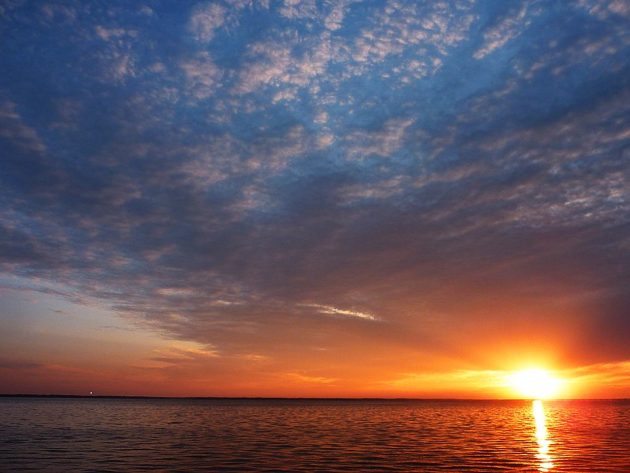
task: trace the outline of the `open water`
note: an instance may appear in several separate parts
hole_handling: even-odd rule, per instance
[[[347,472],[351,471],[442,472],[607,472],[630,473],[630,401],[475,401],[275,400],[11,398],[0,398],[0,472],[40,471],[66,472],[151,471],[206,472]]]

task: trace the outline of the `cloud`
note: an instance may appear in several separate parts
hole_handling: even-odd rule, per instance
[[[136,31],[129,31],[122,28],[107,28],[97,24],[95,31],[96,35],[101,39],[105,41],[126,36],[136,36]]]
[[[510,12],[498,22],[485,30],[483,34],[484,43],[477,50],[472,56],[476,59],[481,59],[498,49],[502,47],[515,37],[522,33],[523,29],[527,26],[526,20],[528,12],[528,3],[524,2],[518,10],[514,10]]]
[[[280,10],[281,15],[287,18],[293,19],[300,18],[317,18],[317,8],[315,0],[284,0],[284,3]]]
[[[600,19],[605,20],[613,16],[620,15],[618,16],[626,17],[630,16],[630,8],[626,2],[622,0],[610,0],[595,2],[584,0],[577,2],[581,7],[585,9],[592,15]]]
[[[232,7],[241,10],[247,8],[256,8],[269,9],[269,0],[228,0],[225,2]]]
[[[301,304],[302,306],[317,309],[317,311],[323,314],[327,315],[344,317],[355,318],[363,319],[377,322],[378,318],[371,314],[358,311],[337,308],[337,307],[318,304]]]
[[[398,391],[421,393],[437,390],[446,393],[452,393],[462,389],[465,385],[471,392],[476,392],[481,396],[492,391],[492,395],[502,397],[506,396],[506,392],[502,392],[502,388],[506,388],[505,383],[505,379],[509,372],[504,372],[496,370],[456,370],[449,372],[438,372],[406,373],[402,374],[397,378],[384,383],[388,388],[392,388]]]
[[[241,93],[248,93],[257,90],[259,86],[273,84],[285,77],[286,72],[291,63],[290,51],[288,47],[277,44],[268,44],[260,43],[250,47],[251,56],[262,59],[251,62],[240,70],[239,75],[239,82],[236,90]]]
[[[360,199],[384,199],[391,198],[395,195],[401,193],[401,188],[406,187],[408,179],[406,179],[402,176],[396,176],[384,179],[380,181],[373,182],[368,186],[361,184],[349,184],[342,192],[342,201],[351,204]]]
[[[265,134],[246,142],[241,141],[230,135],[224,135],[213,137],[207,142],[192,148],[186,148],[181,150],[182,155],[186,154],[190,158],[181,167],[182,171],[203,189],[229,179],[239,176],[253,176],[257,174],[278,173],[287,168],[293,160],[304,158],[312,148],[313,138],[308,135],[303,127],[299,125],[295,125],[281,132],[274,129],[271,134]],[[242,189],[246,201],[255,191],[260,197],[264,195],[264,185],[256,182],[246,185]],[[242,201],[234,204],[243,205]],[[263,203],[260,199],[258,203]]]
[[[77,9],[69,6],[53,4],[48,3],[41,5],[41,11],[44,17],[47,22],[67,23],[71,23],[75,21],[77,16]]]
[[[185,74],[188,94],[199,100],[206,99],[213,95],[222,76],[222,72],[220,68],[215,65],[210,55],[206,52],[201,52],[194,57],[184,61],[179,65]]]
[[[0,95],[0,137],[8,141],[17,147],[28,152],[42,153],[46,151],[46,146],[35,129],[25,124],[22,118],[16,109],[16,104],[8,99],[2,100]]]
[[[449,55],[449,49],[466,39],[466,34],[476,17],[470,11],[471,4],[467,2],[458,2],[454,8],[459,12],[453,16],[447,4],[432,2],[425,4],[390,1],[384,9],[376,13],[373,24],[363,29],[354,41],[350,56],[355,63],[348,66],[348,73],[352,75],[365,73],[368,68],[387,60],[391,56],[399,56],[409,53],[405,60],[398,63],[392,70],[397,76],[407,72],[417,79],[433,73],[440,69],[443,57]],[[410,80],[403,76],[405,81]]]
[[[413,123],[413,119],[391,119],[384,123],[380,130],[360,131],[351,134],[345,139],[349,143],[348,150],[348,155],[352,158],[364,158],[373,155],[384,157],[392,157],[401,147],[404,141],[405,132]]]
[[[291,380],[306,383],[325,384],[329,384],[333,383],[338,380],[331,378],[319,376],[315,376],[307,375],[299,373],[287,373],[283,376]]]
[[[226,23],[227,11],[224,7],[217,3],[204,3],[196,6],[193,10],[190,17],[188,26],[189,30],[195,37],[198,41],[206,43],[213,39],[217,30],[221,28]]]
[[[310,86],[313,80],[325,72],[332,57],[331,40],[328,34],[323,34],[313,40],[310,47],[300,55],[294,54],[290,42],[284,41],[280,42],[272,41],[254,44],[249,48],[248,55],[251,59],[239,70],[239,80],[234,91],[238,93],[252,93],[264,87],[280,87],[284,85],[296,87],[305,87]],[[288,88],[277,93],[274,97],[274,102],[283,99],[291,99],[295,97],[295,89]]]
[[[154,361],[161,363],[177,365],[184,363],[197,362],[205,360],[209,358],[215,358],[220,356],[216,350],[200,344],[191,342],[177,342],[166,347],[156,350],[152,359]]]
[[[340,2],[336,4],[335,3],[330,12],[326,17],[324,21],[326,28],[332,31],[338,30],[342,27],[345,11],[347,4],[348,3]]]
[[[165,296],[174,296],[185,297],[193,295],[195,293],[189,288],[172,288],[168,287],[166,288],[160,288],[156,290],[157,294]]]

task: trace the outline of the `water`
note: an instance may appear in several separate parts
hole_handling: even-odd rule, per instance
[[[395,471],[406,472],[483,472],[506,471],[539,472],[630,472],[630,401],[555,401],[542,404],[522,401],[380,401],[114,399],[0,398],[0,470],[4,472],[21,471],[170,471],[193,472],[201,471],[236,472],[260,471],[289,472]]]

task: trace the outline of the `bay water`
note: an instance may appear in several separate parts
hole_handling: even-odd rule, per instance
[[[358,471],[431,472],[604,472],[630,473],[630,400],[567,401],[329,400],[237,399],[36,398],[3,396],[0,401],[0,471],[105,472],[134,471],[223,472],[343,472]]]

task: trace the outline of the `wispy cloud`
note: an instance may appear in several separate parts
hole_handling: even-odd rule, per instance
[[[382,157],[392,157],[403,145],[406,131],[413,123],[413,119],[389,119],[380,129],[365,131],[359,131],[349,134],[345,141],[349,143],[348,150],[348,155],[352,158],[362,159],[374,155]]]
[[[152,361],[169,364],[179,364],[189,362],[193,362],[202,361],[209,358],[215,358],[221,355],[213,348],[193,342],[176,342],[164,348],[159,349],[155,351]]]
[[[7,140],[16,146],[27,151],[42,153],[46,151],[46,147],[44,143],[36,130],[24,123],[22,118],[16,109],[16,104],[10,100],[4,99],[0,96],[0,137]]]
[[[377,317],[371,314],[354,310],[343,309],[332,306],[317,304],[301,304],[301,306],[306,307],[313,308],[317,310],[321,314],[334,316],[363,319],[373,321],[379,320]]]
[[[484,44],[472,55],[476,59],[481,59],[503,46],[515,37],[521,34],[526,26],[526,20],[528,12],[528,2],[523,2],[520,8],[511,11],[503,18],[498,22],[487,29],[483,34]]]
[[[303,383],[307,383],[322,384],[327,385],[335,382],[337,379],[328,377],[307,375],[300,373],[295,373],[285,373],[283,376],[291,380],[296,381]]]

